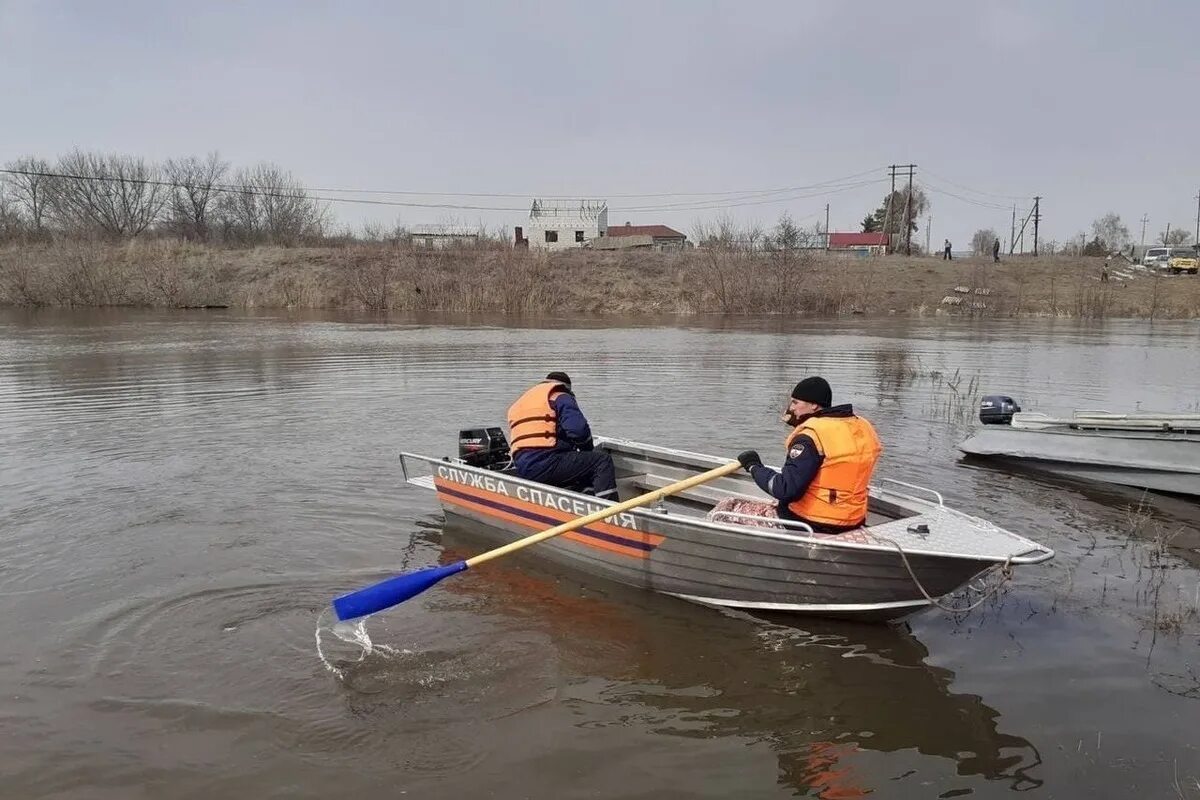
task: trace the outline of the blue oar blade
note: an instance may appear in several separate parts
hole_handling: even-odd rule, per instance
[[[407,574],[393,577],[368,587],[341,596],[333,600],[332,606],[339,621],[345,621],[372,614],[399,604],[421,593],[447,577],[467,569],[465,560],[448,565],[431,567]]]

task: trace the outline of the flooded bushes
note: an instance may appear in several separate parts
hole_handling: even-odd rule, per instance
[[[176,307],[221,303],[227,279],[203,250],[177,242],[133,242],[122,245],[111,245],[93,240],[81,239],[52,244],[0,251],[0,303],[24,306],[152,306]]]
[[[1136,279],[1100,281],[1097,262],[1066,258],[1006,262],[996,266],[899,257],[841,258],[817,251],[714,247],[676,252],[575,250],[551,254],[499,246],[438,250],[417,249],[393,242],[349,242],[333,246],[288,248],[271,246],[236,248],[153,237],[122,244],[96,239],[27,242],[0,247],[0,304],[27,306],[88,306],[121,305],[171,307],[210,305],[351,309],[371,311],[431,311],[523,314],[618,313],[830,315],[899,313],[981,317],[1048,316],[1093,320],[1117,317],[1184,318],[1200,316],[1200,277],[1138,275]],[[958,305],[946,306],[946,296],[967,298]]]

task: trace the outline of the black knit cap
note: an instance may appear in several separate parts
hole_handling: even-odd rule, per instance
[[[790,396],[795,399],[812,403],[826,409],[832,405],[832,394],[830,385],[824,378],[817,376],[810,376],[797,383]]]
[[[546,380],[551,380],[560,382],[569,387],[571,386],[571,379],[567,373],[559,371],[553,371],[546,376]]]

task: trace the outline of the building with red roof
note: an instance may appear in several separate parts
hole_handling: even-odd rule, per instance
[[[887,233],[829,233],[829,251],[848,251],[863,255],[881,255],[886,254],[889,245]]]

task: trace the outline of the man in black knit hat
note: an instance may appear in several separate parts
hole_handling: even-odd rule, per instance
[[[786,461],[780,473],[764,466],[757,452],[750,450],[739,455],[739,461],[749,472],[759,487],[778,501],[777,514],[782,519],[806,523],[817,533],[837,534],[862,526],[866,520],[869,482],[881,451],[881,446],[872,424],[854,413],[851,404],[832,406],[832,390],[827,381],[818,375],[802,379],[794,388],[782,420],[793,429],[786,441]]]
[[[529,480],[578,491],[590,491],[600,498],[618,501],[613,459],[609,453],[594,449],[589,423],[580,409],[571,389],[571,378],[564,372],[554,371],[524,393],[508,410],[511,452],[518,476]]]

